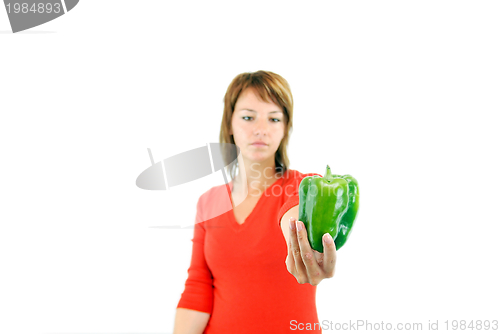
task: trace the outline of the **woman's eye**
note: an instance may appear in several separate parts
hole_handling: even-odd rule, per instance
[[[251,119],[254,117],[247,116],[243,116],[242,119],[247,120]],[[270,119],[274,122],[280,122],[280,119],[274,118]]]

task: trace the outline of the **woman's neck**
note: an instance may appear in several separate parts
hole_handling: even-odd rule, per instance
[[[233,192],[247,192],[251,196],[258,196],[277,180],[282,176],[276,172],[276,169],[274,159],[270,162],[252,162],[244,163],[242,168],[238,168],[238,173],[233,182]]]

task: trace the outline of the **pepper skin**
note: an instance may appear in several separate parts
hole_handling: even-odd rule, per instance
[[[332,174],[329,166],[327,165],[325,177],[321,177],[317,175],[306,177],[302,180],[299,186],[299,221],[303,222],[306,229],[310,245],[315,250],[321,253],[323,252],[322,236],[326,233],[330,234],[335,243],[337,251],[344,245],[348,238],[354,224],[359,206],[359,190],[357,181],[351,175],[343,175],[343,176]]]

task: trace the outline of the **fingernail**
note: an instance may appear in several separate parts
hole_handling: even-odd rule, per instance
[[[301,222],[297,221],[296,222],[297,231],[301,232],[300,231],[302,230],[303,226]]]
[[[295,229],[295,225],[293,216],[292,218],[291,216],[289,222],[290,228],[293,232]]]
[[[325,233],[325,234],[324,238],[325,244],[329,244],[329,245],[333,244],[333,240],[330,234],[329,233]]]

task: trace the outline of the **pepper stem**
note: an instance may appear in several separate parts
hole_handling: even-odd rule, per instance
[[[326,171],[324,179],[326,179],[327,182],[331,182],[333,179],[333,178],[330,167],[329,168],[329,164],[328,166],[327,164]]]

